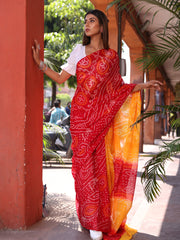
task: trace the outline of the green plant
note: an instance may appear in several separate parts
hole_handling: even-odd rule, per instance
[[[65,141],[65,136],[64,138],[65,130],[58,126],[57,125],[45,122],[43,122],[43,161],[46,161],[51,159],[55,159],[61,163],[63,163],[61,156],[55,151],[57,150],[53,150],[49,147],[51,147],[51,139],[47,133],[49,131],[54,133],[57,134],[57,138],[59,138],[62,142],[63,144]]]
[[[177,154],[180,153],[180,138],[178,138],[169,143],[164,142],[164,146],[161,147],[161,152],[157,154],[156,154],[148,161],[146,163],[144,167],[144,170],[141,176],[141,181],[143,185],[145,194],[148,201],[151,202],[160,194],[160,186],[158,182],[159,179],[163,181],[164,181],[165,177],[165,165],[168,160],[172,160],[172,157]],[[138,123],[142,122],[143,121],[147,118],[151,117],[158,114],[159,115],[169,115],[172,113],[177,112],[175,113],[180,113],[180,101],[176,101],[173,105],[162,105],[164,106],[158,105],[154,107],[159,109],[158,111],[156,110],[148,111],[142,114],[132,126],[133,127]],[[178,119],[174,119],[171,123],[172,127],[176,128],[176,129],[180,127],[180,118],[176,118]]]
[[[44,37],[44,43],[45,47],[54,51],[55,55],[54,55],[60,63],[59,67],[64,64],[75,45],[76,44],[82,41],[83,32],[84,26],[84,16],[88,10],[93,9],[93,5],[90,1],[78,0],[74,1],[70,0],[49,0],[45,1],[44,12],[45,32]],[[69,87],[76,88],[76,78],[72,75],[67,81]]]
[[[65,107],[66,107],[67,103],[72,101],[71,100],[71,99],[70,95],[65,93],[66,94],[59,93],[56,95],[57,99],[60,99],[61,101],[61,105]]]
[[[45,4],[44,9],[44,42],[45,49],[44,54],[45,63],[52,69],[58,72],[60,71],[60,67],[65,63],[74,46],[82,40],[84,24],[84,19],[85,13],[94,7],[90,1],[78,0],[74,1],[70,0],[45,0],[44,3]],[[56,83],[50,79],[45,75],[45,82],[50,81],[52,88],[52,94],[51,107],[56,97]],[[76,88],[77,81],[75,76],[71,76],[67,81],[69,88]]]
[[[109,8],[114,5],[115,5],[123,11],[125,11],[129,14],[133,24],[136,29],[138,33],[143,39],[143,35],[141,31],[141,26],[138,26],[136,23],[135,17],[139,16],[140,12],[145,9],[145,5],[142,3],[147,3],[151,4],[145,11],[144,15],[148,14],[148,12],[154,9],[154,12],[152,18],[152,23],[159,11],[163,9],[169,12],[170,16],[166,23],[165,22],[164,27],[159,28],[155,34],[157,38],[160,42],[159,44],[147,43],[144,38],[145,48],[145,54],[137,60],[137,64],[144,70],[150,70],[163,65],[168,59],[173,59],[173,66],[175,70],[180,70],[180,4],[179,0],[137,0],[138,4],[133,5],[131,0],[123,1],[125,0],[115,0],[110,3],[108,7]]]
[[[165,166],[167,162],[167,161],[172,160],[172,157],[180,152],[180,138],[178,138],[169,143],[163,142],[164,146],[161,147],[162,151],[154,156],[153,157],[153,158],[146,162],[145,167],[144,165],[144,170],[141,176],[141,181],[144,187],[144,191],[148,202],[153,202],[155,198],[159,197],[160,191],[160,185],[158,182],[159,179],[163,181],[164,181],[166,177]]]

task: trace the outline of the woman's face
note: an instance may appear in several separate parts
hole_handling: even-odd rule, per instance
[[[95,35],[97,35],[101,34],[102,30],[102,26],[99,24],[99,20],[98,19],[95,15],[91,14],[88,14],[85,18],[85,25],[84,29],[86,36],[91,37]]]

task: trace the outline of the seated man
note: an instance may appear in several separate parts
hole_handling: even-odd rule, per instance
[[[68,116],[66,112],[60,108],[60,104],[59,101],[56,100],[54,103],[54,105],[55,109],[52,111],[50,119],[50,123],[58,124],[57,123],[57,121],[62,120]]]

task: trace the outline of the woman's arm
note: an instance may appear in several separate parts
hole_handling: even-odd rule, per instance
[[[61,71],[61,73],[56,72],[49,68],[40,60],[39,56],[39,52],[40,48],[38,43],[35,39],[35,44],[33,47],[32,45],[33,55],[34,60],[40,69],[43,70],[44,73],[53,80],[59,84],[60,84],[66,81],[71,75],[72,74],[70,74],[64,70]]]
[[[140,83],[135,86],[132,92],[136,92],[144,89],[153,88],[160,91],[162,86],[163,86],[163,83],[160,82],[156,80],[151,80],[151,81],[144,83]]]

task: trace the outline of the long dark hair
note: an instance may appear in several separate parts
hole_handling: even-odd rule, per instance
[[[99,22],[100,25],[103,26],[103,32],[101,33],[101,37],[103,41],[103,45],[104,49],[109,49],[109,40],[108,25],[108,21],[109,21],[106,16],[102,11],[95,9],[96,10],[91,10],[86,13],[85,17],[85,19],[88,14],[92,14],[98,18]],[[87,45],[89,44],[91,40],[90,37],[86,36],[85,32],[84,31],[83,40],[83,45]]]

